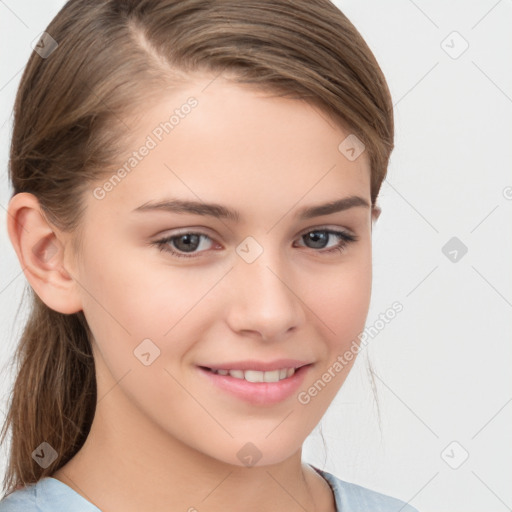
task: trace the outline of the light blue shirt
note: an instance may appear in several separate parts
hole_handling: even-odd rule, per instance
[[[29,485],[22,489],[16,490],[0,501],[0,512],[102,512],[98,508],[83,497],[70,487],[59,480],[52,477],[44,477],[36,483]],[[398,499],[385,495],[361,486],[341,480],[330,473],[319,469],[309,464],[314,469],[327,481],[333,490],[337,512],[419,512],[415,508]]]

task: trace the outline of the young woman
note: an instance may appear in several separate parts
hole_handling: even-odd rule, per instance
[[[386,82],[371,51],[346,17],[329,0],[70,0],[50,24],[27,64],[16,99],[10,163],[13,196],[9,205],[8,232],[32,292],[32,310],[17,351],[18,371],[3,432],[13,434],[0,512],[28,511],[207,511],[410,512],[416,510],[400,500],[342,480],[301,460],[302,443],[320,420],[353,367],[369,307],[372,274],[371,231],[380,211],[376,203],[393,145],[392,104]]]

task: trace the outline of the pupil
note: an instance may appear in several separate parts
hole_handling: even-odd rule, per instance
[[[185,234],[178,237],[176,245],[179,250],[185,250],[183,251],[193,252],[197,247],[199,240],[199,236],[194,234]],[[179,247],[182,240],[185,242],[183,247]]]
[[[318,232],[311,232],[308,236],[310,240],[316,244],[319,242],[321,243],[319,245],[315,245],[315,248],[323,248],[325,245],[327,234],[327,233],[320,231],[316,231]]]

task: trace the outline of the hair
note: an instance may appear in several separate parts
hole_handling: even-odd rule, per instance
[[[35,195],[48,222],[66,232],[73,232],[74,248],[79,248],[81,220],[84,210],[84,193],[90,193],[90,185],[110,172],[129,140],[129,132],[123,120],[138,113],[176,84],[186,83],[195,72],[217,74],[228,73],[234,82],[272,92],[280,96],[306,100],[364,142],[371,169],[371,201],[375,205],[393,147],[394,131],[392,101],[383,73],[365,41],[345,15],[328,0],[133,0],[69,0],[45,30],[59,46],[44,58],[34,51],[29,59],[16,94],[9,166],[13,195],[26,191]],[[83,311],[67,315],[51,310],[28,286],[31,308],[13,359],[17,371],[2,432],[2,443],[10,429],[11,437],[7,469],[3,485],[7,493],[50,475],[72,458],[85,442],[94,417],[97,391],[90,332]],[[42,442],[48,442],[58,454],[51,466],[43,469],[31,455]]]

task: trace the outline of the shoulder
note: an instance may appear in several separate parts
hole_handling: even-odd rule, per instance
[[[378,492],[362,486],[342,480],[330,473],[311,466],[327,480],[333,490],[336,503],[337,510],[345,512],[418,512],[418,510],[401,500]]]
[[[16,490],[4,497],[0,502],[0,512],[55,512],[65,510],[68,512],[101,512],[100,510],[71,488],[59,480],[51,477],[45,477],[37,482]]]
[[[0,501],[0,512],[39,512],[36,502],[36,484],[31,484],[23,488],[16,490],[9,494]]]

